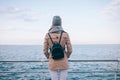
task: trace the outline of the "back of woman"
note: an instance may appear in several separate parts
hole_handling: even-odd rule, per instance
[[[49,61],[49,71],[51,75],[52,80],[58,80],[58,75],[60,78],[60,80],[66,80],[68,67],[69,67],[68,62],[68,57],[69,59],[71,52],[72,54],[72,48],[70,40],[68,33],[64,31],[61,25],[62,21],[61,23],[61,18],[58,16],[54,16],[53,19],[52,25],[48,32],[49,33],[46,33],[44,41],[44,53],[46,57]],[[64,58],[58,60],[54,60],[52,57],[52,54],[51,49],[53,45],[53,43],[60,43],[60,44],[62,47],[64,51]],[[59,73],[60,75],[57,74]]]

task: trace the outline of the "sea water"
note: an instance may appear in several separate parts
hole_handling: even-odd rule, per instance
[[[0,72],[6,71],[10,71],[15,73],[0,73],[0,80],[43,80],[44,77],[45,79],[46,80],[51,80],[50,78],[50,74],[48,73],[42,74],[44,73],[17,73],[17,71],[20,72],[39,72],[45,70],[43,71],[48,71],[48,62],[43,63],[45,64],[38,62],[0,62]],[[116,70],[117,65],[116,61],[115,63],[113,62],[69,62],[69,67],[68,71],[71,72],[71,71],[76,72],[76,71],[79,72],[79,71],[82,73],[68,73],[67,80],[114,80],[115,74],[113,73],[85,73],[85,71],[90,71],[88,72],[95,71],[112,71]],[[120,59],[120,45],[118,44],[93,44],[95,45],[90,44],[88,45],[73,45],[73,51],[69,59],[70,60],[115,60]],[[0,60],[17,60],[46,60],[46,58],[44,55],[43,50],[43,46],[41,45],[0,45]],[[117,75],[117,77],[120,77],[120,69],[118,69],[119,71]],[[120,78],[116,79],[119,80],[120,80]],[[120,68],[120,66],[117,67]]]

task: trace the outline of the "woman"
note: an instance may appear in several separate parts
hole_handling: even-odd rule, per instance
[[[59,77],[60,79],[61,80],[66,80],[68,67],[68,57],[69,59],[71,52],[72,54],[72,48],[70,40],[68,33],[64,31],[61,25],[62,22],[60,17],[58,16],[54,16],[53,18],[52,25],[47,34],[45,35],[44,44],[44,53],[46,57],[49,61],[49,70],[52,80],[58,80]],[[52,54],[50,50],[50,47],[51,49],[53,44],[51,40],[52,37],[53,42],[59,42],[60,38],[61,32],[63,32],[61,38],[60,44],[61,44],[64,49],[65,47],[64,52],[64,58],[63,58],[59,60],[54,60],[51,55]],[[51,35],[51,39],[50,36],[48,34],[48,33]]]

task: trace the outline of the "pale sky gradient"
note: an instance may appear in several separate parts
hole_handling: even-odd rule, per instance
[[[65,31],[67,31],[69,34],[72,44],[120,44],[120,0],[0,0],[0,44],[17,44],[21,45],[23,44],[38,45],[42,45],[44,40],[44,37],[51,25],[53,16],[57,15],[61,16],[62,20],[62,25]]]

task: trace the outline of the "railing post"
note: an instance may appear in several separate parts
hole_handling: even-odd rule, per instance
[[[42,76],[43,74],[42,80],[45,80],[45,74],[43,70],[42,72]],[[42,69],[44,65],[44,60],[39,61],[42,63]]]
[[[117,80],[117,76],[119,68],[119,65],[120,59],[118,59],[117,64],[116,70],[115,73],[115,80]]]
[[[115,70],[115,80],[117,80],[117,72]]]

